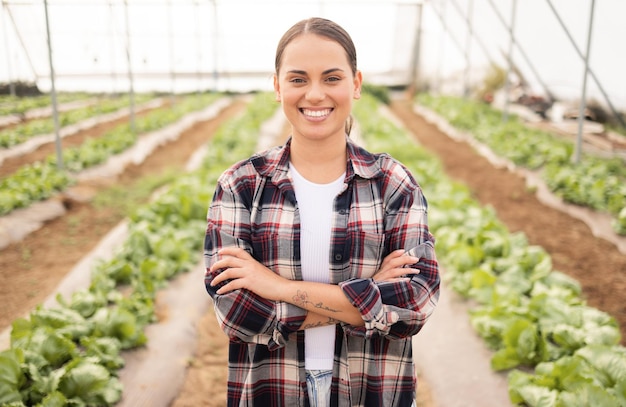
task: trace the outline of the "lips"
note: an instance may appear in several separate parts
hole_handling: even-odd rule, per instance
[[[316,119],[325,117],[329,115],[332,111],[332,109],[328,108],[326,109],[314,110],[302,108],[299,110],[306,116],[310,118],[314,118]]]

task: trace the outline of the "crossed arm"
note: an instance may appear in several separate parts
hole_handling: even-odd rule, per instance
[[[212,265],[210,272],[216,272],[223,269],[211,282],[211,287],[224,283],[217,291],[217,294],[224,294],[231,291],[244,288],[268,300],[286,302],[307,310],[307,315],[300,329],[304,329],[327,325],[333,325],[341,321],[354,326],[363,326],[364,322],[358,309],[354,307],[339,286],[331,284],[290,280],[282,277],[255,260],[248,252],[240,248],[230,247],[219,251],[220,259]],[[419,259],[412,256],[405,255],[403,250],[396,250],[388,255],[384,260],[380,268],[372,278],[376,281],[391,281],[403,278],[407,273],[407,269],[402,267],[417,263]],[[418,273],[417,269],[412,269],[410,273]]]

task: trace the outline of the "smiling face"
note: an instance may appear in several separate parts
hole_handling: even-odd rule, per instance
[[[351,112],[353,100],[360,97],[362,77],[358,70],[354,73],[345,50],[338,42],[317,34],[305,33],[294,38],[285,47],[281,56],[281,62],[274,77],[274,85],[277,99],[281,102],[286,116],[292,126],[292,137],[313,140],[321,140],[333,137],[345,138],[345,124]]]

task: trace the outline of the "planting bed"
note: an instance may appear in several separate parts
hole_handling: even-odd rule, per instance
[[[104,234],[123,219],[124,214],[116,208],[98,206],[91,202],[84,202],[61,196],[67,211],[66,215],[46,223],[42,229],[29,235],[20,242],[14,243],[0,251],[0,278],[3,282],[0,292],[2,311],[0,315],[0,329],[7,327],[15,318],[23,316],[36,305],[42,302],[75,264],[97,244]],[[83,191],[84,195],[93,195],[98,191],[114,186],[132,188],[134,184],[144,177],[159,174],[169,170],[182,171],[189,157],[209,140],[212,134],[221,123],[244,108],[244,103],[236,103],[222,111],[219,117],[196,125],[177,140],[158,149],[140,165],[130,165],[117,179],[105,179],[81,183],[77,188]],[[109,126],[104,126],[91,129],[76,135],[77,140],[101,136]],[[31,163],[33,158],[30,154],[19,158],[12,159],[11,164],[16,167],[19,159],[24,160],[24,164]]]
[[[437,128],[415,113],[412,102],[400,100],[393,103],[393,111],[416,137],[423,146],[439,156],[448,176],[469,186],[475,199],[483,204],[494,207],[498,216],[507,226],[511,232],[523,231],[531,244],[542,246],[551,255],[554,269],[567,273],[579,281],[588,304],[614,316],[620,325],[622,336],[622,344],[626,343],[626,303],[623,296],[626,291],[626,254],[620,252],[615,244],[594,236],[589,226],[559,210],[544,205],[527,187],[524,179],[504,168],[496,168],[485,158],[477,153],[467,144],[457,142],[443,135]]]
[[[568,273],[582,283],[584,296],[590,305],[609,313],[617,319],[626,338],[626,306],[623,295],[626,289],[626,255],[619,252],[613,244],[593,236],[587,225],[555,209],[546,207],[526,187],[521,177],[504,169],[496,168],[467,145],[450,139],[414,112],[411,101],[400,98],[391,105],[394,113],[424,147],[439,156],[449,176],[468,185],[477,200],[496,209],[499,218],[513,231],[524,231],[531,244],[541,245],[551,255],[555,269]],[[103,209],[90,202],[65,200],[68,211],[63,217],[49,222],[40,230],[0,251],[0,278],[3,282],[0,292],[0,331],[4,330],[15,318],[23,316],[36,305],[41,303],[80,259],[98,243],[102,236],[122,220],[124,214],[114,208]],[[190,373],[179,397],[172,406],[224,406],[226,338],[217,328],[212,312],[208,312],[199,324],[198,354],[191,364]],[[222,111],[219,117],[196,125],[177,140],[158,149],[141,165],[130,167],[115,180],[97,183],[87,183],[81,187],[92,192],[114,185],[132,188],[137,179],[173,168],[180,172],[191,155],[209,140],[216,128],[222,123],[245,109],[244,102],[238,101]],[[429,407],[435,405],[428,392],[429,384],[423,381],[420,390],[418,406]],[[103,133],[103,129],[95,128],[83,132],[78,137],[97,136]],[[19,166],[19,157],[11,160],[10,166]]]

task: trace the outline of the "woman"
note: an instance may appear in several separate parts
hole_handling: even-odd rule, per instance
[[[285,145],[262,152],[232,166],[220,177],[209,211],[205,243],[206,287],[214,301],[217,318],[230,339],[229,352],[228,405],[236,406],[411,406],[415,400],[416,380],[412,358],[411,337],[418,333],[435,308],[439,293],[439,274],[433,246],[434,240],[427,227],[427,203],[419,186],[404,166],[386,154],[371,154],[349,140],[352,102],[361,96],[362,74],[357,68],[355,47],[350,37],[337,23],[314,17],[297,23],[284,34],[277,47],[274,81],[275,92],[293,131]]]

